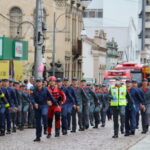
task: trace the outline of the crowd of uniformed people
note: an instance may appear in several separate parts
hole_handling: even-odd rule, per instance
[[[139,128],[140,117],[141,115],[142,131],[143,134],[147,133],[150,121],[150,91],[149,84],[147,79],[143,79],[140,88],[137,80],[127,80],[126,83],[122,83],[119,78],[116,79],[116,83],[107,88],[105,84],[100,85],[88,83],[85,79],[79,81],[77,78],[73,78],[71,82],[67,77],[63,79],[52,76],[47,80],[39,78],[35,80],[32,76],[29,81],[25,79],[23,82],[19,82],[8,79],[4,79],[0,80],[0,136],[5,136],[5,134],[10,134],[18,130],[22,131],[26,128],[36,128],[36,137],[33,141],[40,141],[42,136],[42,131],[46,135],[48,139],[52,137],[52,129],[55,128],[55,137],[59,137],[61,133],[66,136],[69,131],[74,134],[77,130],[82,131],[89,130],[87,129],[91,126],[96,129],[97,129],[101,123],[101,127],[105,127],[107,118],[109,120],[113,119],[114,133],[113,138],[118,138],[119,131],[126,136],[134,135],[137,128]]]

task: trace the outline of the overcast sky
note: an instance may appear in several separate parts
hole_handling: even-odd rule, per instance
[[[130,18],[133,17],[134,20],[136,25],[138,24],[138,15],[139,5],[138,0],[103,0],[104,14],[104,25],[111,26],[128,26]]]

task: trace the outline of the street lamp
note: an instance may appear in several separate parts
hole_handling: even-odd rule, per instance
[[[65,30],[66,28],[66,24],[64,28],[64,29],[60,30],[57,30],[57,23],[59,19],[63,16],[67,14],[70,14],[71,8],[69,12],[67,12],[63,13],[56,17],[56,13],[54,11],[54,15],[53,19],[54,17],[53,24],[53,32],[52,30],[53,34],[53,45],[52,60],[52,75],[55,76],[55,62],[56,48],[56,44],[55,46],[56,42],[55,44],[56,38],[56,33],[68,32]],[[60,7],[62,7],[66,6],[66,4],[68,0],[55,0],[56,5]]]
[[[28,24],[32,25],[32,26],[34,30],[34,36],[35,34],[35,27],[33,23],[28,21],[23,21],[25,22],[22,22],[18,25],[17,30],[17,37],[18,37],[20,32],[19,31],[20,27],[24,24]],[[33,41],[34,43],[34,47],[35,45],[35,39]]]

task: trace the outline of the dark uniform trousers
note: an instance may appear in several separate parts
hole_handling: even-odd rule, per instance
[[[117,135],[118,135],[119,129],[119,121],[118,120],[120,114],[120,119],[121,125],[120,129],[121,127],[121,131],[124,131],[125,123],[125,106],[116,106],[112,107],[113,114],[114,126],[114,134]]]

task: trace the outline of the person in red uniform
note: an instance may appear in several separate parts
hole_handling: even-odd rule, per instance
[[[66,101],[66,98],[65,93],[61,90],[60,90],[56,84],[56,77],[52,76],[49,79],[49,84],[48,88],[50,92],[57,101],[57,102],[59,105],[59,107],[57,107],[54,105],[53,104],[49,106],[48,113],[48,133],[47,138],[50,138],[51,137],[52,129],[52,125],[54,116],[55,114],[55,137],[61,136],[60,135],[60,121],[61,113],[62,103],[63,105]]]

